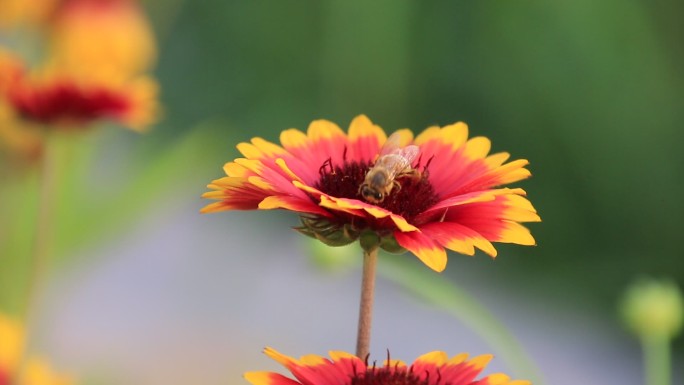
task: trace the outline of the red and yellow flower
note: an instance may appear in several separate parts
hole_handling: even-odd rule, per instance
[[[19,69],[12,70],[10,83],[7,76],[0,75],[0,99],[16,111],[16,116],[47,126],[63,128],[80,128],[104,119],[113,120],[135,130],[143,130],[155,121],[159,109],[157,99],[158,87],[156,81],[146,74],[156,61],[156,44],[152,31],[138,2],[134,0],[62,0],[57,3],[44,27],[48,41],[45,59],[39,66],[28,65],[21,62]]]
[[[387,139],[385,132],[363,115],[354,119],[346,133],[333,123],[325,120],[311,122],[306,133],[293,128],[282,132],[279,146],[258,137],[236,146],[244,157],[225,164],[224,171],[228,176],[212,181],[203,197],[219,200],[203,208],[201,212],[214,212],[226,210],[285,209],[301,213],[303,226],[297,229],[330,245],[344,245],[359,239],[364,248],[381,247],[389,251],[409,250],[433,270],[442,271],[447,264],[446,249],[473,256],[476,247],[493,257],[498,254],[491,242],[502,242],[533,246],[536,242],[527,228],[519,223],[541,221],[535,209],[525,197],[525,191],[519,188],[503,188],[499,186],[525,179],[531,175],[525,167],[529,162],[523,159],[507,162],[510,154],[502,152],[489,155],[491,142],[485,137],[468,138],[468,127],[463,122],[441,127],[430,127],[416,137],[407,129],[398,131],[401,146],[416,145],[421,153],[411,166],[420,172],[421,178],[408,177],[396,180],[400,186],[379,203],[366,202],[359,194],[359,189]]]
[[[45,360],[35,357],[31,357],[22,364],[21,357],[23,353],[25,336],[23,326],[18,322],[0,313],[0,385],[8,385],[12,384],[25,385],[69,385],[74,383],[70,377],[55,372]]]
[[[9,88],[5,96],[9,105],[16,111],[18,116],[29,121],[60,128],[76,128],[85,127],[97,121],[105,119],[116,121],[134,130],[141,131],[148,127],[155,119],[158,107],[156,98],[157,92],[157,85],[151,78],[144,77],[118,82],[111,82],[71,76],[52,69],[46,70],[24,75]]]
[[[482,355],[468,359],[468,354],[462,353],[450,358],[444,352],[436,351],[419,356],[410,366],[399,360],[389,359],[385,361],[383,368],[372,365],[349,353],[337,351],[329,352],[331,359],[315,355],[309,355],[296,359],[282,354],[270,348],[266,348],[265,353],[289,370],[295,378],[295,380],[274,372],[245,372],[245,377],[252,385],[327,385],[331,384],[348,385],[437,385],[445,384],[454,385],[530,385],[530,381],[518,380],[511,380],[509,376],[499,373],[476,379],[492,358],[492,355]]]

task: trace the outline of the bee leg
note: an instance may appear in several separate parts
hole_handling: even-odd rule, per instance
[[[409,177],[414,181],[419,181],[421,178],[422,180],[423,173],[420,171],[416,169],[412,169],[403,174]]]
[[[397,192],[401,190],[401,185],[398,181],[394,180],[393,183],[393,188],[395,188]]]

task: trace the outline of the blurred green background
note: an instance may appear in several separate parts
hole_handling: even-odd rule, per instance
[[[63,257],[125,229],[158,208],[199,201],[206,182],[221,176],[221,165],[235,156],[234,145],[257,135],[276,142],[280,131],[292,127],[303,129],[314,119],[326,118],[345,128],[354,116],[363,113],[388,131],[408,127],[417,132],[430,125],[466,121],[472,136],[486,135],[493,141],[493,152],[510,151],[513,159],[527,158],[534,177],[521,183],[544,221],[530,226],[539,246],[531,248],[501,244],[495,263],[481,253],[472,258],[451,255],[445,275],[457,279],[463,269],[505,287],[508,283],[527,293],[548,298],[556,307],[590,313],[616,324],[616,304],[625,286],[639,276],[668,277],[684,287],[684,198],[684,154],[679,147],[684,143],[684,3],[671,1],[639,1],[623,0],[556,2],[528,1],[253,1],[249,2],[154,0],[144,2],[158,34],[161,54],[156,73],[161,83],[164,118],[150,134],[141,136],[109,127],[78,140],[92,145],[86,151],[72,144],[62,147],[72,156],[62,168],[64,173],[55,250]],[[23,176],[4,185],[2,246],[14,254],[27,250],[32,226],[35,178]],[[3,282],[21,281],[22,263],[2,268]],[[1,299],[11,308],[16,306],[17,292],[6,288],[22,286],[18,283],[4,288]],[[296,216],[281,214],[283,225],[297,225]],[[681,358],[684,346],[681,338],[675,343]]]
[[[684,11],[683,3],[660,1],[501,2],[497,1],[418,2],[388,0],[372,2],[266,1],[185,3],[162,35],[159,77],[164,86],[165,120],[152,136],[167,143],[211,116],[230,122],[212,139],[229,146],[257,135],[276,141],[280,130],[291,127],[305,128],[312,119],[327,118],[345,127],[356,114],[364,113],[387,130],[408,127],[417,132],[430,125],[466,121],[473,136],[484,135],[493,140],[493,151],[509,151],[514,158],[530,159],[533,178],[521,183],[545,222],[530,225],[539,245],[535,248],[505,247],[495,265],[481,255],[471,263],[480,264],[492,274],[509,275],[512,271],[529,277],[530,289],[590,300],[609,314],[622,288],[637,275],[671,276],[684,284],[684,200],[681,193],[684,176],[684,67],[684,32],[678,16]],[[150,4],[151,15],[164,20],[164,2]],[[449,270],[456,270],[462,259],[452,259]],[[231,154],[227,150],[219,160],[228,160]]]

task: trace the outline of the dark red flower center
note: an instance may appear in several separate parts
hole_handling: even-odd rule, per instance
[[[381,368],[371,367],[362,375],[356,375],[352,377],[350,385],[435,385],[440,383],[441,378],[431,378],[428,376],[422,379],[409,369],[402,368],[388,367]]]
[[[81,123],[89,123],[96,119],[105,117],[110,118],[117,118],[124,114],[126,110],[130,108],[129,101],[122,95],[104,88],[97,88],[90,90],[82,89],[72,83],[58,83],[52,86],[25,90],[25,92],[12,95],[12,101],[15,107],[24,118],[48,124],[55,123],[63,120]]]
[[[379,202],[373,202],[366,200],[361,192],[361,186],[366,182],[371,182],[366,176],[373,167],[372,163],[352,161],[346,161],[341,165],[334,165],[329,159],[319,168],[320,178],[314,187],[327,194],[336,197],[362,200],[402,216],[409,222],[419,214],[438,202],[438,197],[429,181],[429,175],[426,167],[417,167],[421,172],[411,175],[401,175],[393,179],[396,183],[388,194]]]

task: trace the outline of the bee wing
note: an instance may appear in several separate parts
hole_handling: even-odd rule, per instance
[[[392,154],[401,149],[401,136],[399,132],[395,132],[389,136],[380,151],[379,154],[380,157],[386,155]]]
[[[419,147],[415,145],[410,145],[400,149],[396,152],[395,153],[401,156],[405,159],[410,167],[413,163],[418,157],[420,150],[419,152]]]

